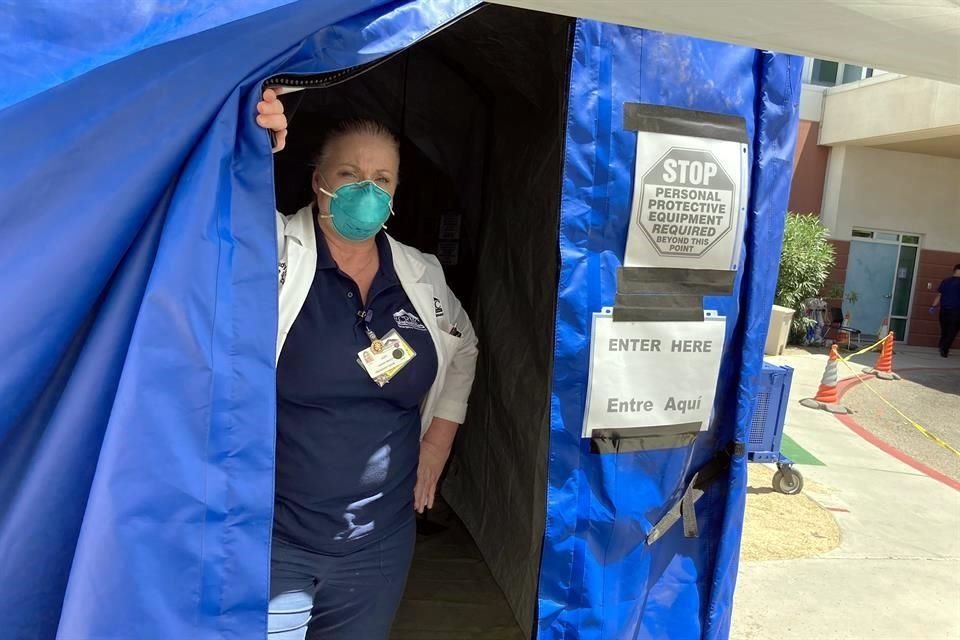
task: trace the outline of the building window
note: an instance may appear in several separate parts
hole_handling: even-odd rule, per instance
[[[863,78],[864,70],[861,66],[850,64],[844,64],[841,77],[842,78],[841,82],[842,84],[859,81]]]
[[[813,59],[810,81],[811,84],[828,87],[859,81],[874,76],[874,68],[864,67],[858,65],[818,59]]]
[[[837,62],[815,59],[813,63],[813,69],[811,83],[823,86],[835,86],[836,82],[839,65]]]
[[[920,245],[920,235],[902,234],[891,232],[858,228],[853,228],[851,231],[852,238],[859,239],[871,239],[879,242],[896,243],[908,245]]]
[[[895,243],[899,242],[899,234],[895,233],[885,232],[879,232],[874,232],[873,237],[875,240],[888,242]]]

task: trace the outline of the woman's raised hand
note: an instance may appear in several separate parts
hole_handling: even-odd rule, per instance
[[[275,144],[273,148],[274,154],[285,147],[288,124],[283,105],[274,89],[266,89],[263,94],[262,99],[257,105],[258,115],[256,119],[257,124],[263,128],[274,132]]]

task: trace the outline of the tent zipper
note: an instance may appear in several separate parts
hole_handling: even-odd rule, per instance
[[[479,4],[428,32],[423,36],[405,47],[383,57],[366,63],[328,72],[309,74],[284,73],[276,74],[265,79],[261,85],[261,92],[270,87],[280,87],[296,91],[308,89],[323,89],[332,87],[357,77],[389,61],[405,52],[411,47],[437,34],[453,25],[483,9],[487,5]]]
[[[402,49],[384,57],[371,62],[330,72],[314,74],[277,74],[266,79],[262,85],[262,90],[271,87],[278,87],[295,90],[314,89],[322,89],[332,87],[359,76],[368,71],[392,59],[406,50]]]
[[[561,130],[557,133],[561,144],[560,155],[560,166],[558,178],[558,188],[561,194],[561,202],[557,212],[556,232],[557,244],[556,250],[557,280],[556,285],[559,286],[559,280],[563,259],[560,247],[562,228],[562,194],[565,176],[566,146],[568,127],[570,96],[571,89],[570,84],[573,61],[573,52],[576,35],[577,18],[573,18],[568,23],[567,27],[568,31],[565,52],[565,71],[561,101]],[[554,320],[556,320],[559,304],[559,292],[554,296],[553,313]],[[556,322],[554,322],[554,330],[556,327]]]

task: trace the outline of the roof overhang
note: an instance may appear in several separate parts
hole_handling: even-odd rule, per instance
[[[960,0],[808,0],[801,2],[786,0],[491,0],[498,4],[694,36],[772,50],[868,66],[905,74],[960,84]]]

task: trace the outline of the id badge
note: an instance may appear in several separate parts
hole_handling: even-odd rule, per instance
[[[410,345],[394,330],[392,330],[377,341],[380,349],[375,351],[373,346],[366,348],[358,353],[358,362],[373,380],[381,387],[385,385],[417,355]]]

